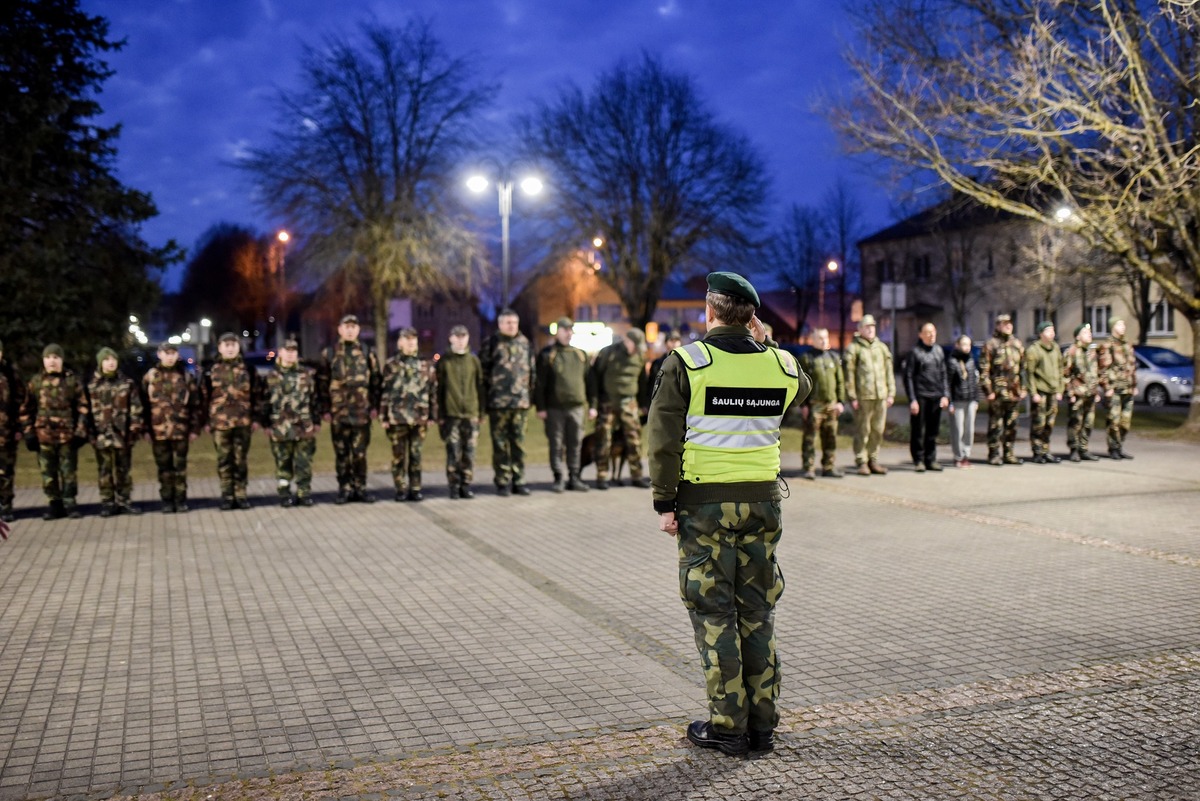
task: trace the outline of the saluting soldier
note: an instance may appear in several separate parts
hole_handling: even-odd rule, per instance
[[[525,459],[524,442],[528,412],[531,405],[534,375],[534,353],[531,343],[519,330],[519,316],[511,309],[503,309],[497,317],[498,331],[482,344],[479,355],[484,377],[486,399],[493,450],[494,481],[499,495],[530,495],[525,479]]]
[[[1057,463],[1062,460],[1050,452],[1050,441],[1058,411],[1058,404],[1062,399],[1065,388],[1062,353],[1056,340],[1056,331],[1053,323],[1047,320],[1040,323],[1037,328],[1039,337],[1025,352],[1025,375],[1026,389],[1031,397],[1030,441],[1033,454],[1033,462],[1038,464]]]
[[[446,447],[446,469],[450,499],[474,499],[474,492],[471,488],[484,389],[482,368],[478,357],[469,351],[469,330],[462,324],[453,326],[449,333],[450,352],[442,354],[436,366],[437,405],[440,433]]]
[[[1013,336],[1013,324],[1010,314],[1001,314],[996,317],[994,334],[984,346],[980,367],[980,389],[989,402],[988,444],[990,465],[1021,464],[1022,460],[1015,455],[1015,446],[1021,401],[1024,396],[1020,375],[1024,356],[1024,348],[1020,340]]]
[[[1112,320],[1110,338],[1099,346],[1098,362],[1102,375],[1107,406],[1107,443],[1109,457],[1115,459],[1134,459],[1123,446],[1131,426],[1136,390],[1136,373],[1137,365],[1133,345],[1126,340],[1126,324],[1123,319]]]
[[[269,437],[276,468],[277,492],[282,507],[311,507],[314,503],[311,491],[312,477],[312,463],[321,416],[318,403],[315,371],[299,363],[298,342],[292,337],[282,344],[275,361],[275,368],[267,376],[260,417]]]
[[[384,365],[380,414],[381,425],[387,433],[392,445],[392,472],[395,489],[395,501],[423,501],[422,482],[422,456],[423,444],[430,421],[438,419],[436,370],[432,361],[420,358],[418,332],[410,326],[400,330],[397,340],[398,353]]]
[[[1098,461],[1099,457],[1089,452],[1089,439],[1094,420],[1095,406],[1099,398],[1101,382],[1096,351],[1090,347],[1094,337],[1089,323],[1081,323],[1074,331],[1075,341],[1068,349],[1064,358],[1064,368],[1069,407],[1069,414],[1067,438],[1071,462]]]
[[[26,387],[18,372],[4,355],[3,344],[0,342],[0,522],[13,522],[15,518],[13,506],[15,494],[15,476],[17,452],[20,441],[20,410],[25,398]]]
[[[334,448],[336,472],[339,488],[335,503],[342,504],[352,501],[371,503],[375,500],[367,491],[367,450],[370,440],[372,416],[378,407],[381,375],[377,357],[359,343],[360,327],[356,314],[343,315],[338,327],[339,340],[336,346],[323,350],[319,383],[324,414],[331,422],[331,437]]]
[[[565,490],[587,491],[588,487],[581,477],[581,448],[585,409],[592,420],[597,416],[595,391],[591,381],[590,362],[587,352],[570,345],[574,321],[564,316],[556,322],[555,340],[538,354],[534,399],[538,418],[544,421],[551,467],[554,476],[553,491],[559,494]]]
[[[63,348],[56,344],[47,344],[43,351],[43,370],[30,380],[20,417],[20,425],[27,448],[37,453],[43,488],[49,507],[42,519],[55,520],[65,517],[76,519],[81,516],[77,506],[77,451],[87,440],[87,402],[82,383],[73,372],[64,368]]]
[[[596,489],[606,490],[609,486],[610,457],[614,429],[619,429],[633,486],[645,488],[650,486],[650,479],[643,475],[640,455],[641,445],[641,429],[640,410],[646,406],[646,390],[645,335],[640,329],[630,328],[622,339],[604,348],[598,353],[592,368],[592,380],[597,392],[598,408],[594,434],[594,459],[596,467]]]
[[[182,513],[188,511],[187,496],[187,460],[191,441],[198,436],[202,416],[200,407],[199,388],[189,374],[185,363],[180,360],[177,346],[165,340],[157,349],[158,363],[143,376],[143,389],[148,409],[150,438],[157,471],[163,513]]]
[[[86,389],[88,408],[88,429],[97,459],[99,491],[101,502],[101,518],[123,513],[138,515],[142,512],[131,500],[132,487],[131,460],[133,446],[144,434],[144,410],[139,389],[135,382],[120,372],[117,354],[112,348],[104,347],[96,355],[97,370]]]
[[[830,349],[829,331],[820,327],[812,332],[813,350],[805,353],[799,361],[804,372],[812,381],[812,390],[799,409],[803,418],[802,477],[811,480],[817,478],[814,469],[816,440],[819,434],[822,452],[821,473],[823,477],[842,478],[843,474],[835,465],[839,415],[844,411],[845,386],[841,360],[838,354]]]
[[[261,390],[261,382],[254,368],[246,366],[242,356],[240,340],[232,331],[220,335],[218,343],[218,358],[206,369],[201,384],[202,407],[207,425],[213,436],[221,494],[220,510],[250,509],[247,493],[248,471],[248,452]]]
[[[785,587],[775,555],[781,537],[780,434],[784,412],[794,400],[803,401],[812,385],[789,353],[764,344],[765,331],[754,315],[760,303],[756,290],[742,277],[725,271],[709,274],[706,301],[707,336],[678,350],[664,364],[653,392],[647,431],[654,510],[660,514],[659,529],[678,538],[680,594],[692,622],[708,694],[709,719],[691,722],[686,736],[695,745],[733,755],[772,750],[777,722],[780,670],[774,630],[774,608]]]

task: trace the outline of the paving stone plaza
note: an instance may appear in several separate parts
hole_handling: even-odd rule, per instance
[[[679,601],[674,541],[659,531],[646,489],[552,495],[546,467],[532,467],[533,496],[499,498],[482,470],[476,500],[450,502],[438,477],[428,473],[425,503],[333,506],[333,477],[316,481],[319,504],[311,509],[278,509],[270,478],[252,481],[255,508],[241,513],[216,509],[216,480],[193,478],[194,510],[186,515],[159,515],[153,485],[135,488],[147,515],[43,523],[36,491],[18,494],[23,513],[0,556],[0,799],[78,798],[739,799],[1200,799],[1200,447],[1133,436],[1134,461],[954,470],[920,475],[900,466],[885,477],[800,480],[798,454],[784,454],[789,487],[781,559],[788,586],[777,612],[785,713],[775,753],[747,760],[696,750],[682,738],[686,722],[705,716],[701,677],[686,613]],[[889,448],[884,464],[907,462],[907,449]],[[386,488],[391,477],[376,472],[371,485]],[[80,498],[95,511],[95,489]]]

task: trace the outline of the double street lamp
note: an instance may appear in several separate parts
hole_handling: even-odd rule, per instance
[[[509,303],[510,258],[509,253],[509,221],[511,214],[514,183],[514,172],[521,162],[517,161],[502,163],[490,157],[486,157],[480,161],[480,167],[487,167],[495,182],[498,193],[501,224],[502,262],[502,289],[501,304],[502,308],[507,307]],[[543,183],[537,176],[530,174],[520,178],[519,185],[523,193],[532,196],[539,194],[543,188]],[[487,189],[491,183],[487,174],[481,169],[467,179],[467,186],[472,192],[481,193]]]

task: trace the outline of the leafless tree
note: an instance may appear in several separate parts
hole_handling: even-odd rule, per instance
[[[839,342],[843,348],[846,342],[847,319],[849,312],[849,285],[851,273],[861,273],[861,267],[855,258],[855,243],[863,233],[863,208],[844,179],[839,178],[823,199],[823,211],[832,247],[840,267],[836,275],[836,286],[839,314]]]
[[[301,262],[339,275],[335,283],[368,297],[374,316],[377,350],[386,355],[389,302],[393,297],[418,294],[467,280],[479,258],[478,246],[448,202],[454,194],[445,190],[474,138],[473,123],[494,98],[495,86],[477,80],[467,58],[450,58],[424,22],[416,21],[397,29],[371,22],[360,26],[358,42],[336,36],[304,53],[301,90],[282,94],[279,121],[267,146],[255,150],[240,164],[254,176],[264,206],[293,225],[304,242]]]
[[[829,248],[825,240],[823,219],[815,208],[808,206],[792,205],[783,223],[768,240],[764,252],[767,268],[794,293],[797,337],[803,332],[809,315],[817,304],[821,278],[820,273],[829,254]]]
[[[562,220],[555,238],[573,244],[601,235],[604,279],[618,292],[634,325],[643,327],[653,316],[665,281],[674,271],[718,266],[735,268],[745,262],[761,224],[767,189],[764,165],[747,138],[717,121],[702,101],[690,78],[668,71],[657,59],[645,54],[637,63],[623,63],[599,78],[589,93],[572,86],[519,121],[527,156],[551,170],[555,213]]]
[[[858,42],[847,54],[860,88],[832,114],[850,147],[885,157],[918,173],[931,174],[960,193],[1024,219],[1051,225],[1060,206],[1073,212],[1064,225],[1090,246],[1114,255],[1159,286],[1165,298],[1191,322],[1196,360],[1200,359],[1200,105],[1200,5],[1188,0],[1094,0],[1084,3],[1047,0],[865,0],[857,6]],[[1187,427],[1200,431],[1200,401],[1190,409]]]

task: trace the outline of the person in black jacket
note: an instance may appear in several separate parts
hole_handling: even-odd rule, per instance
[[[907,393],[910,400],[911,426],[910,449],[916,472],[923,472],[927,469],[937,471],[942,469],[936,458],[936,440],[940,424],[941,410],[949,405],[949,392],[946,367],[943,352],[936,344],[936,327],[927,321],[920,328],[919,341],[906,359],[904,380]]]
[[[946,368],[949,380],[951,423],[951,441],[956,468],[971,468],[970,453],[974,438],[976,413],[979,400],[979,368],[974,358],[971,338],[965,334],[956,339],[955,347],[946,357]]]

